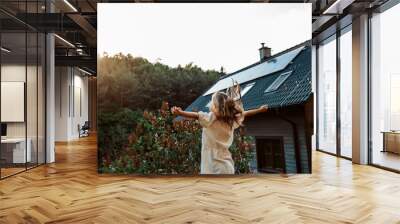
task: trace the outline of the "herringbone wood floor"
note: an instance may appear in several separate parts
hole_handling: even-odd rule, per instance
[[[332,156],[316,152],[313,156],[313,175],[294,175],[289,177],[274,175],[230,177],[145,177],[98,175],[96,169],[96,139],[92,137],[80,141],[57,145],[57,163],[40,167],[7,179],[0,181],[0,223],[374,223],[400,223],[400,175],[368,166],[352,165],[350,161],[336,158]]]

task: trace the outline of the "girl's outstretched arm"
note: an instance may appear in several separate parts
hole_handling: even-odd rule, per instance
[[[185,117],[186,118],[198,119],[198,117],[199,117],[197,112],[190,112],[184,111],[179,107],[174,106],[174,107],[171,108],[171,110],[172,114]]]
[[[268,107],[267,105],[264,105],[260,106],[260,107],[256,109],[252,109],[250,110],[244,111],[244,115],[245,117],[250,116],[256,115],[256,114],[268,111]]]

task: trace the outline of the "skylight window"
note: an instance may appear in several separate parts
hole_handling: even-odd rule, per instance
[[[242,97],[254,86],[255,82],[248,84],[241,90],[241,95]]]
[[[275,80],[265,91],[265,93],[270,92],[276,91],[286,80],[292,73],[292,71],[288,71],[290,72],[286,72],[279,75]]]

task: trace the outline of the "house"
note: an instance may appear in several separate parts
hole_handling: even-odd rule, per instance
[[[266,103],[270,108],[268,112],[247,118],[244,123],[245,133],[256,138],[256,149],[257,171],[262,172],[301,173],[311,173],[311,138],[313,131],[313,104],[311,64],[311,43],[307,41],[277,54],[271,56],[271,49],[263,45],[260,49],[260,61],[246,67],[235,72],[222,77],[202,95],[195,100],[186,110],[191,111],[207,111],[213,93],[217,91],[225,91],[235,80],[240,84],[244,110],[257,108]]]

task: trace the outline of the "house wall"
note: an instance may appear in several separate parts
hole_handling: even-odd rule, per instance
[[[309,156],[308,154],[310,150],[307,149],[307,138],[310,138],[311,136],[307,137],[304,124],[304,114],[303,110],[296,111],[288,112],[284,114],[282,113],[278,115],[274,112],[270,113],[260,114],[246,119],[244,124],[245,126],[246,134],[257,137],[276,137],[282,136],[284,141],[285,158],[286,166],[286,173],[297,173],[296,159],[295,148],[292,125],[287,121],[283,120],[280,116],[284,116],[285,118],[290,120],[296,123],[298,135],[298,139],[300,147],[300,151],[301,173],[310,173],[309,160]]]

